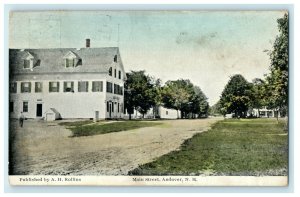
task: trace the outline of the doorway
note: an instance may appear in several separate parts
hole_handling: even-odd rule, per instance
[[[111,118],[112,106],[111,102],[109,105],[109,118]]]
[[[36,113],[37,118],[38,117],[42,117],[42,104],[37,104]]]

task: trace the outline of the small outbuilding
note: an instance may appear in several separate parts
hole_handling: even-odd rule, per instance
[[[56,109],[52,108],[51,108],[45,112],[45,120],[48,121],[52,121],[60,119],[60,114]]]

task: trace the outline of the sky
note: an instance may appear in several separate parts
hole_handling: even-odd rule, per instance
[[[233,74],[241,74],[250,82],[255,78],[262,78],[268,71],[270,61],[266,50],[271,50],[278,31],[277,26],[277,19],[284,15],[285,11],[75,11],[53,11],[49,12],[10,12],[9,35],[9,47],[22,49],[27,48],[80,48],[85,47],[85,38],[91,38],[91,47],[119,47],[122,60],[126,72],[133,70],[145,70],[147,74],[161,79],[163,83],[169,80],[188,79],[195,85],[199,86],[208,98],[210,105],[215,104],[219,99],[220,95],[229,79]]]

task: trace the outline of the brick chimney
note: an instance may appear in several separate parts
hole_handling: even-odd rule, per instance
[[[90,48],[90,39],[86,39],[86,48]]]

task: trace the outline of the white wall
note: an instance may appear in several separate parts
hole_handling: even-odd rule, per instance
[[[177,114],[177,110],[164,108],[165,107],[160,107],[159,110],[160,117],[164,119],[175,119],[180,118],[180,112],[179,109]]]
[[[41,102],[42,106],[43,116],[46,111],[51,108],[55,108],[61,115],[62,118],[95,118],[95,111],[99,111],[99,119],[109,118],[109,114],[106,109],[106,101],[111,100],[120,103],[120,109],[118,114],[117,109],[117,105],[115,105],[114,111],[112,114],[112,118],[122,118],[123,116],[121,105],[123,105],[124,101],[123,95],[119,95],[108,93],[106,93],[106,79],[93,78],[77,80],[73,80],[68,77],[59,77],[62,78],[66,78],[66,80],[59,80],[55,79],[49,80],[40,80],[42,79],[34,80],[24,80],[24,82],[31,82],[31,93],[21,93],[21,81],[17,81],[17,93],[10,93],[10,101],[14,101],[14,112],[9,114],[11,118],[17,118],[22,110],[23,112],[23,101],[28,101],[28,112],[24,112],[24,116],[27,118],[37,118],[36,114],[37,104]],[[74,81],[74,92],[63,92],[63,81]],[[89,81],[89,92],[78,92],[78,81]],[[103,81],[103,92],[92,92],[92,81]],[[56,81],[60,82],[60,92],[49,92],[49,81]],[[43,82],[43,93],[35,93],[35,81],[39,82]],[[118,79],[119,85],[123,86],[123,81],[119,80]],[[109,81],[117,83],[113,78]]]

